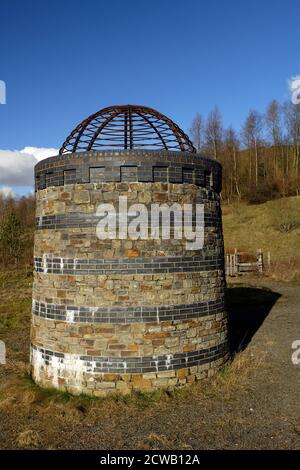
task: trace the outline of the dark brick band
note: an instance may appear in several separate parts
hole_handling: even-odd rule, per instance
[[[224,297],[215,300],[191,304],[151,306],[125,307],[114,306],[110,307],[81,307],[68,305],[47,303],[33,300],[32,311],[33,314],[47,319],[60,321],[75,322],[104,323],[125,323],[148,322],[154,322],[182,320],[186,320],[214,315],[219,313],[223,313],[225,308],[224,303]]]
[[[118,158],[125,162],[131,159],[136,159],[143,162],[154,161],[162,158],[164,162],[177,162],[208,165],[213,165],[217,168],[221,169],[221,163],[217,160],[198,154],[191,154],[190,152],[174,151],[144,149],[132,149],[120,150],[96,150],[84,152],[78,152],[65,154],[61,154],[44,159],[37,163],[34,170],[39,171],[50,169],[54,165],[56,166],[63,165],[68,162],[71,163],[75,163],[83,159],[89,162],[95,159],[110,161],[113,163]]]
[[[36,229],[53,229],[78,228],[96,227],[98,223],[103,217],[94,213],[74,212],[36,217]],[[208,214],[204,214],[204,227],[214,227],[219,228],[221,224],[221,220],[219,214],[214,215],[206,213]],[[195,231],[196,221],[195,216],[194,215],[188,226]],[[148,221],[149,232],[150,234],[151,220],[151,212],[149,208],[148,213]],[[177,224],[173,223],[174,218],[173,213],[171,213],[170,222],[170,227],[172,232],[172,227]],[[118,227],[118,214],[116,220],[116,227]],[[128,217],[128,223],[132,219],[135,217]],[[177,225],[182,225],[178,219]],[[182,227],[183,231],[184,227]]]
[[[88,356],[79,356],[75,359],[80,362],[80,370],[91,374],[100,373],[115,373],[119,374],[130,373],[142,373],[174,370],[196,366],[215,361],[227,355],[228,351],[228,345],[226,342],[212,347],[184,353],[177,353],[173,355],[150,356],[142,357],[110,357]],[[68,355],[37,347],[38,346],[31,344],[33,352],[37,350],[40,354],[45,366],[52,366],[55,357],[55,366],[56,368],[59,361],[59,369],[68,368],[69,360],[68,356],[72,356],[72,362],[74,366],[74,355]]]
[[[51,186],[62,186],[66,184],[85,183],[118,182],[161,182],[194,184],[219,193],[221,189],[221,166],[217,161],[198,155],[196,156],[183,152],[133,151],[96,151],[85,153],[67,154],[49,158],[38,163],[35,168],[36,190],[41,190]]]
[[[208,256],[201,254],[196,256],[186,257],[141,258],[123,258],[101,259],[79,259],[48,257],[34,257],[34,265],[35,271],[50,274],[81,275],[86,275],[90,274],[99,275],[122,274],[147,274],[168,273],[210,271],[212,270],[223,269],[223,253]]]

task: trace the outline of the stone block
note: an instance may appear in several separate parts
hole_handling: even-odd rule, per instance
[[[99,381],[101,382],[97,382],[96,387],[97,390],[108,389],[114,389],[116,387],[116,383],[113,381]]]
[[[90,196],[89,191],[85,190],[75,190],[73,195],[74,203],[79,204],[90,203]]]
[[[141,390],[150,391],[151,391],[152,387],[152,383],[151,380],[147,380],[142,378],[135,378],[134,375],[131,382],[132,388]]]
[[[168,378],[172,378],[176,376],[174,375],[176,375],[174,370],[169,371],[159,372],[157,374],[157,378],[164,378],[162,379]]]

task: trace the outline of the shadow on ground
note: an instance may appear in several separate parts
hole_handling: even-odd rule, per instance
[[[281,295],[266,288],[244,287],[239,286],[237,287],[229,287],[226,293],[229,324],[230,349],[232,354],[245,349],[255,333],[260,327],[270,312],[273,306]]]

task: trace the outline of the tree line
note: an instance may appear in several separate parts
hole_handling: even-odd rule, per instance
[[[35,216],[35,203],[33,195],[24,196],[20,198],[5,197],[0,193],[0,262],[2,266],[11,267],[16,266],[21,264],[26,265],[32,264],[33,250],[33,243]]]
[[[190,130],[190,135],[195,147],[199,153],[218,159],[223,164],[223,183],[222,198],[226,201],[242,200],[255,203],[275,198],[296,195],[300,194],[299,168],[300,138],[300,106],[287,102],[280,104],[277,100],[272,100],[263,114],[253,109],[250,110],[239,132],[232,127],[224,128],[219,108],[215,106],[205,119],[201,114],[197,113],[192,122]]]

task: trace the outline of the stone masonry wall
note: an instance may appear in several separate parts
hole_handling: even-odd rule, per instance
[[[85,393],[100,396],[110,393],[128,393],[133,389],[150,390],[184,385],[211,375],[222,366],[228,357],[227,336],[227,318],[224,303],[223,243],[219,194],[220,186],[220,164],[209,159],[187,155],[180,152],[125,152],[91,152],[50,158],[39,163],[36,168],[36,203],[35,268],[33,292],[31,361],[33,376],[36,382],[44,386],[52,386],[75,393]],[[204,246],[202,250],[186,250],[186,239],[154,240],[99,240],[96,235],[96,226],[99,219],[95,214],[98,204],[105,202],[118,203],[119,197],[127,195],[129,204],[142,203],[149,207],[151,203],[204,203]],[[148,181],[142,181],[151,166],[151,176],[148,172]],[[176,172],[178,182],[169,182],[174,176]]]

